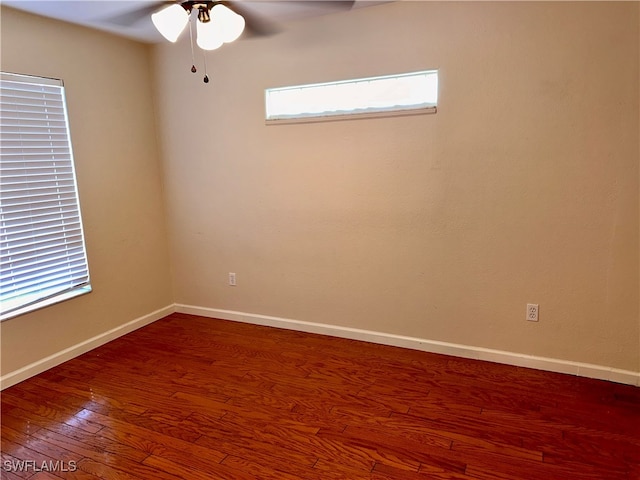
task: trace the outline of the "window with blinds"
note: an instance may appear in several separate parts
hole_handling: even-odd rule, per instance
[[[0,319],[2,320],[91,291],[76,182],[63,85],[61,80],[2,73],[0,79]]]

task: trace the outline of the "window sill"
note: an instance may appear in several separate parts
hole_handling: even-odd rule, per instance
[[[352,120],[375,118],[393,117],[432,114],[437,113],[437,107],[433,106],[424,108],[387,111],[352,113],[332,115],[314,115],[273,119],[265,119],[266,126],[304,123],[313,123]]]
[[[86,285],[36,302],[0,315],[0,322],[26,314],[42,308],[50,306],[57,303],[63,302],[68,300],[85,294],[89,293],[93,290],[90,285]]]

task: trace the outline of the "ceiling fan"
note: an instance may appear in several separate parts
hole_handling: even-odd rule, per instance
[[[188,24],[193,58],[193,23],[196,23],[196,43],[199,48],[207,51],[216,49],[239,38],[243,34],[253,36],[266,36],[277,33],[278,29],[275,23],[269,19],[252,11],[250,5],[285,4],[289,7],[297,5],[314,8],[319,12],[325,13],[351,9],[356,0],[286,0],[266,1],[218,0],[214,1],[198,0],[188,0],[184,1],[154,1],[136,10],[108,19],[112,23],[129,26],[150,15],[156,29],[163,37],[171,42],[176,42]],[[209,79],[206,73],[206,56],[204,82],[208,83]],[[191,70],[194,74],[197,71],[194,60]]]

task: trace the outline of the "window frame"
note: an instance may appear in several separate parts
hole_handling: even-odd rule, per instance
[[[0,106],[0,180],[2,184],[0,207],[0,303],[0,322],[92,291],[72,145],[64,83],[59,79],[5,72],[0,72],[1,99]]]

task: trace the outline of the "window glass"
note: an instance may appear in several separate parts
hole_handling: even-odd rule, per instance
[[[265,95],[267,120],[279,120],[313,118],[347,115],[412,111],[434,112],[437,105],[438,83],[438,72],[434,70],[325,83],[267,89]]]

